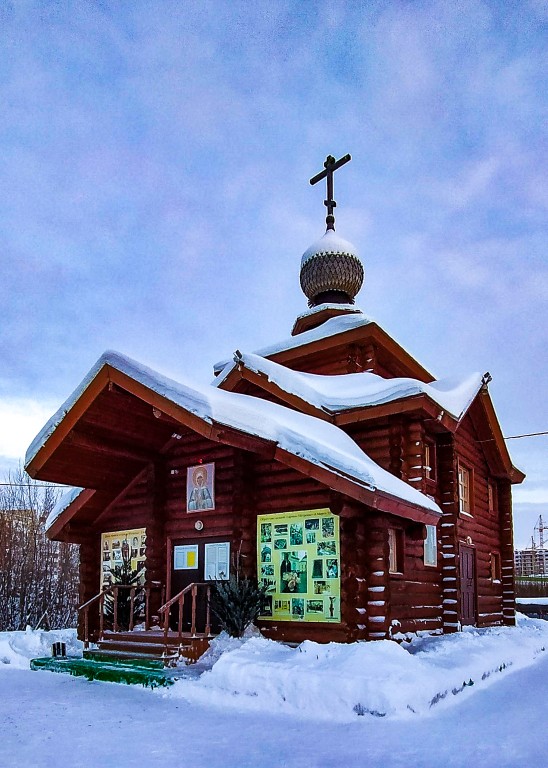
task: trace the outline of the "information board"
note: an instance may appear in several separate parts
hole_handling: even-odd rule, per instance
[[[328,509],[319,509],[277,514],[261,515],[257,516],[257,549],[258,579],[267,589],[267,597],[261,619],[283,621],[340,622],[340,557],[339,518]]]
[[[198,545],[176,545],[173,550],[174,570],[192,570],[197,569],[199,565],[198,554]]]
[[[230,542],[213,543],[205,544],[204,569],[204,576],[205,580],[229,580],[229,574],[230,548]]]

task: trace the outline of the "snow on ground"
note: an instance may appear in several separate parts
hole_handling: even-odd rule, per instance
[[[516,598],[516,603],[520,604],[531,605],[548,605],[548,597],[532,597],[530,598]]]
[[[29,626],[26,631],[0,632],[0,672],[4,665],[22,669],[29,669],[30,659],[40,657],[51,656],[52,643],[59,642],[65,642],[67,654],[74,656],[81,655],[83,644],[77,640],[75,629],[54,630],[48,632],[41,630],[32,630]]]
[[[520,627],[467,632],[439,638],[418,638],[403,648],[390,641],[349,646],[304,644],[293,650],[253,636],[244,643],[221,638],[203,663],[201,676],[181,680],[167,692],[106,683],[89,683],[84,679],[24,669],[34,648],[47,648],[54,633],[0,633],[0,659],[11,658],[10,663],[0,663],[0,766],[125,768],[166,765],[217,768],[273,767],[382,766],[386,768],[475,766],[486,768],[539,768],[548,764],[547,704],[548,658],[548,622],[520,618]]]
[[[548,647],[548,623],[524,619],[520,628],[499,627],[483,630],[472,628],[450,636],[417,638],[404,646],[392,641],[346,645],[333,643],[324,646],[307,640],[295,649],[258,636],[222,655],[215,664],[196,681],[180,680],[170,694],[194,702],[230,708],[281,713],[321,721],[351,722],[359,715],[382,717],[415,718],[430,711],[433,706],[446,707],[492,683],[503,673],[531,665]]]

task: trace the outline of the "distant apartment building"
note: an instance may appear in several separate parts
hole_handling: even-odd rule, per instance
[[[548,549],[537,547],[532,547],[523,549],[517,549],[514,551],[515,565],[515,572],[517,576],[545,575],[548,574]]]

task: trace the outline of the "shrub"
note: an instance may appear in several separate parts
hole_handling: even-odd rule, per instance
[[[234,637],[241,637],[249,625],[253,623],[261,612],[266,592],[266,587],[258,584],[256,580],[248,577],[231,576],[228,580],[216,581],[213,585],[210,598],[210,609],[220,622],[221,628]]]
[[[115,566],[111,571],[113,579],[113,586],[120,584],[134,586],[137,590],[133,605],[133,621],[138,623],[144,611],[145,603],[144,594],[139,589],[143,575],[142,571],[131,570],[130,560],[124,560],[121,566]],[[131,589],[119,589],[117,597],[117,629],[125,632],[129,629],[131,617]],[[104,607],[104,615],[108,624],[113,625],[114,621],[114,594],[106,593]]]

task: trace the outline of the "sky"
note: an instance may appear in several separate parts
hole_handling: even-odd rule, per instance
[[[356,304],[438,377],[489,371],[494,378],[489,388],[506,437],[548,430],[547,378],[548,294],[546,151],[547,79],[546,43],[548,8],[544,0],[425,2],[300,2],[33,2],[0,0],[0,472],[15,468],[33,437],[106,349],[115,349],[179,380],[201,383],[211,381],[213,364],[236,350],[252,351],[289,336],[294,320],[307,306],[299,285],[300,256],[325,230],[324,187],[307,183],[329,154],[353,157],[335,176],[336,232],[356,245],[367,275]],[[527,545],[539,514],[548,516],[547,435],[508,441],[514,463],[527,473],[526,483],[515,489],[516,543]]]

